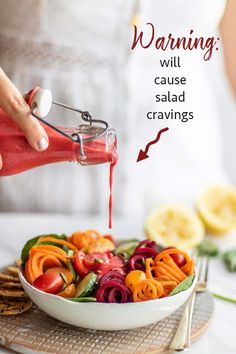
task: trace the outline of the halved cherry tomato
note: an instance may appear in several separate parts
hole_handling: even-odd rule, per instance
[[[84,266],[90,270],[94,270],[94,271],[98,270],[100,266],[109,262],[109,258],[107,254],[105,253],[98,252],[94,252],[94,253],[87,255],[84,257],[83,262]]]
[[[75,270],[79,275],[83,277],[84,276],[90,272],[90,270],[85,266],[83,262],[85,257],[85,254],[81,251],[79,251],[77,252],[76,253],[73,261],[73,265]]]
[[[76,289],[74,283],[67,285],[64,290],[58,293],[57,295],[58,295],[65,298],[71,298],[75,297],[76,291]]]
[[[90,254],[96,252],[110,252],[114,250],[115,248],[114,242],[109,239],[103,237],[97,240],[91,245],[87,248],[87,252]]]
[[[129,272],[125,279],[125,283],[126,287],[130,289],[133,293],[135,287],[142,281],[146,279],[146,275],[143,271],[139,270],[135,270],[130,272]]]
[[[64,282],[61,276],[56,272],[51,272],[49,273],[40,275],[33,283],[33,287],[34,286],[40,290],[41,290],[47,293],[56,294],[59,292]]]
[[[64,275],[67,280],[67,284],[71,284],[73,280],[73,275],[69,269],[62,267],[53,267],[48,269],[47,269],[45,273],[46,274],[50,273],[51,272],[55,272],[59,274],[62,273]]]
[[[111,270],[116,270],[122,273],[122,274],[126,273],[124,271],[124,262],[121,258],[117,256],[113,256],[113,257],[109,259],[109,263],[104,264],[100,264],[97,271],[98,274],[102,275],[106,273]]]
[[[108,251],[105,252],[110,260],[112,258],[115,256],[111,253],[113,252]]]
[[[186,260],[184,256],[181,254],[173,254],[169,256],[171,256],[171,257],[178,266],[179,267],[181,268],[182,267],[186,264]],[[168,248],[164,248],[167,249],[173,249],[177,247],[166,247]]]
[[[102,236],[107,239],[108,239],[114,243],[115,246],[115,242],[111,234],[106,234]]]

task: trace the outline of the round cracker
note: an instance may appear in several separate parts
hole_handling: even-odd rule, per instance
[[[18,276],[18,267],[14,266],[8,266],[6,269],[9,274],[14,276]]]
[[[13,315],[17,315],[27,311],[32,307],[32,302],[28,297],[26,298],[17,298],[13,299],[7,298],[0,298],[0,315],[6,315],[4,316]]]
[[[15,282],[19,282],[19,278],[15,276],[10,275],[2,272],[0,272],[0,281],[8,281]]]
[[[27,296],[25,292],[23,290],[11,289],[13,288],[9,289],[5,289],[1,288],[0,291],[0,296],[5,297],[14,297],[18,298],[25,297]]]
[[[23,289],[23,287],[21,283],[20,282],[16,283],[18,282],[4,282],[6,281],[2,282],[0,280],[0,288],[8,288],[19,289]]]

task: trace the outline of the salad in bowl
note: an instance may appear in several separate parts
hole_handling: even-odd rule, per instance
[[[20,279],[26,292],[35,303],[48,314],[64,322],[87,328],[111,330],[134,328],[149,324],[161,320],[172,313],[187,300],[193,290],[196,280],[194,263],[188,253],[174,247],[168,247],[164,249],[151,240],[134,240],[124,241],[116,244],[111,235],[102,235],[95,230],[88,230],[84,232],[78,231],[69,237],[65,235],[44,235],[38,236],[28,241],[23,248],[21,257],[22,261],[20,272]]]

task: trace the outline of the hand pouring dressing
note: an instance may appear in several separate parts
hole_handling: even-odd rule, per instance
[[[117,141],[114,129],[109,129],[107,122],[93,119],[88,112],[59,103],[52,100],[52,96],[50,91],[39,88],[35,88],[30,92],[28,102],[32,111],[32,115],[40,121],[48,135],[49,141],[49,145],[47,150],[40,152],[33,149],[28,143],[23,133],[11,119],[0,109],[0,151],[3,161],[3,167],[0,171],[0,176],[7,176],[17,174],[35,167],[57,162],[73,161],[81,165],[90,165],[106,163],[110,163],[109,188],[110,188],[109,201],[109,228],[112,228],[112,195],[113,171],[118,159],[117,150]],[[52,104],[54,104],[80,113],[84,123],[75,128],[65,128],[53,126],[48,122],[43,119],[49,112]]]

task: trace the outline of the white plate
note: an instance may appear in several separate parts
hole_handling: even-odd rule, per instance
[[[189,297],[194,289],[197,280],[196,275],[191,287],[186,290],[181,292],[176,295],[159,299],[142,302],[134,303],[117,304],[111,303],[99,303],[93,302],[81,303],[70,301],[61,297],[43,292],[32,286],[28,283],[20,268],[19,273],[20,280],[25,291],[35,304],[42,310],[49,315],[63,322],[76,326],[90,329],[105,330],[122,330],[140,327],[154,323],[162,320],[176,311]]]

